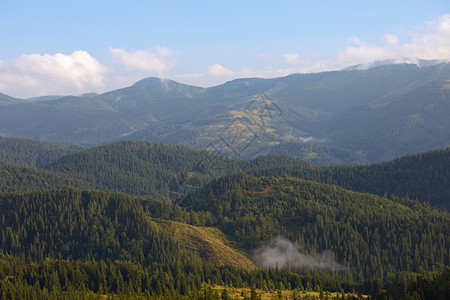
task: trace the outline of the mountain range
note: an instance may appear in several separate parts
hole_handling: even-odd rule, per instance
[[[254,78],[238,79],[210,88],[195,87],[157,78],[148,78],[140,81],[132,86],[98,95],[94,94],[61,97],[53,96],[26,100],[13,98],[0,93],[0,135],[25,137],[40,140],[62,141],[90,147],[127,139],[186,145],[195,148],[207,148],[212,145],[221,153],[241,158],[251,158],[261,154],[276,153],[293,155],[322,165],[351,164],[386,161],[402,155],[446,147],[450,142],[450,63],[440,63],[421,66],[414,64],[387,64],[364,70],[347,70],[309,74],[295,74],[280,78],[266,79]]]

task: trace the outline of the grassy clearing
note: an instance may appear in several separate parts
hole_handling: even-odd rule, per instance
[[[266,300],[281,299],[285,300],[298,299],[361,299],[367,299],[369,296],[360,294],[350,293],[330,292],[324,291],[320,292],[310,291],[297,291],[293,290],[273,291],[266,291],[259,289],[255,289],[257,297],[257,299]],[[251,288],[226,288],[228,295],[229,299],[238,300],[251,299]],[[224,290],[224,286],[212,286],[212,289],[221,295]]]
[[[162,225],[173,234],[173,236],[187,248],[192,250],[198,254],[202,258],[214,263],[219,266],[226,265],[231,265],[240,268],[250,270],[257,268],[252,261],[248,258],[246,254],[235,249],[230,246],[231,243],[227,240],[225,234],[218,229],[213,227],[200,227],[189,225],[183,223],[171,221],[161,221]]]

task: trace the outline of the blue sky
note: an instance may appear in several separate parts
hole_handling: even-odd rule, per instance
[[[184,83],[200,86],[213,86],[236,78],[249,77],[276,77],[294,73],[307,73],[341,69],[356,64],[368,65],[375,60],[393,59],[398,61],[420,59],[450,59],[450,0],[410,1],[143,1],[38,1],[0,0],[0,92],[22,98],[52,94],[81,94],[87,92],[102,92],[131,85],[142,78],[153,76],[172,79]]]

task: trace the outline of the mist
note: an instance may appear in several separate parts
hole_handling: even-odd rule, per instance
[[[257,264],[263,267],[270,267],[274,268],[278,266],[280,268],[284,267],[298,269],[303,268],[336,271],[342,271],[347,270],[345,266],[339,263],[334,259],[334,255],[331,251],[327,250],[315,255],[307,255],[300,252],[299,247],[286,238],[281,236],[277,236],[268,243],[258,248],[254,252],[254,259]]]

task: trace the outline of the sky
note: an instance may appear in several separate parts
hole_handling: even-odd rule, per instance
[[[47,95],[78,95],[91,92],[100,93],[129,86],[145,77],[158,77],[203,87],[215,86],[237,78],[258,77],[268,78],[285,76],[294,73],[308,73],[338,70],[358,64],[368,66],[375,61],[386,60],[413,62],[417,59],[450,60],[450,0],[348,1],[263,1],[187,1],[82,0],[70,1],[0,0],[0,92],[18,98],[25,98]]]

